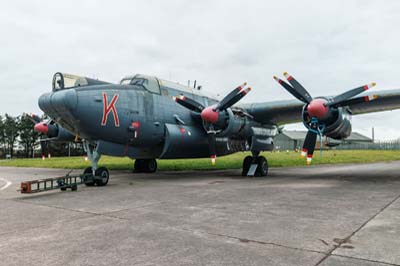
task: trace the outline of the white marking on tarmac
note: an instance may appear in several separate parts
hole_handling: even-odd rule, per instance
[[[0,188],[0,191],[5,189],[11,185],[13,183],[3,178],[0,178],[0,181],[2,181],[6,183],[5,185]]]

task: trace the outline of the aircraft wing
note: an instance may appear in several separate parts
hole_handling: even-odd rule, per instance
[[[259,103],[245,104],[239,106],[246,110],[249,114],[253,116],[256,121],[267,123],[271,123],[280,125],[284,124],[300,122],[302,121],[302,109],[305,104],[297,100],[287,100],[281,101]],[[372,101],[361,103],[353,104],[349,106],[352,111],[353,115],[364,114],[368,113],[386,111],[400,109],[400,89],[390,90],[372,92],[370,91],[359,95],[356,97],[371,95],[375,95],[379,97]]]

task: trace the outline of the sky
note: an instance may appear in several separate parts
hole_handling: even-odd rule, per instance
[[[371,82],[378,82],[375,91],[400,88],[400,47],[399,43],[400,1],[395,0],[375,1],[364,0],[360,1],[343,0],[329,1],[252,1],[217,0],[187,1],[174,0],[164,1],[147,0],[143,1],[64,1],[22,1],[15,0],[3,2],[0,11],[0,113],[16,115],[26,112],[41,113],[36,101],[41,94],[51,90],[52,75],[59,71],[117,83],[123,76],[139,73],[152,75],[186,84],[188,80],[195,80],[203,86],[204,93],[224,95],[246,80],[253,90],[244,98],[242,102],[262,102],[294,98],[273,80],[273,74],[283,77],[282,72],[287,71],[303,84],[313,96],[334,95]],[[370,136],[374,126],[376,139],[396,139],[400,137],[400,111],[353,116],[353,130]],[[284,127],[288,129],[303,129],[302,124],[294,124]]]

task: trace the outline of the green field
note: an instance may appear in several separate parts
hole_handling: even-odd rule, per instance
[[[352,151],[347,150],[343,151],[324,151],[321,159],[318,151],[314,154],[313,165],[320,164],[359,163],[365,163],[383,161],[389,161],[400,160],[400,151],[374,150],[360,150]],[[185,170],[208,169],[236,169],[241,168],[243,158],[250,154],[242,152],[227,156],[217,158],[217,164],[212,166],[209,159],[190,159],[168,160],[158,160],[158,170]],[[33,159],[15,159],[7,161],[0,161],[0,166],[32,167],[45,168],[82,169],[90,165],[89,161],[85,161],[83,157],[63,157],[59,158],[54,158],[43,160],[41,158]],[[266,152],[262,154],[268,159],[270,167],[299,166],[306,166],[305,158],[301,158],[299,153],[293,152]],[[133,169],[133,161],[128,158],[123,158],[103,156],[100,161],[100,165],[107,167],[111,170],[120,169]]]

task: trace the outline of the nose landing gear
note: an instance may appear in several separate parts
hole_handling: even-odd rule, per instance
[[[85,185],[88,186],[95,186],[93,185],[101,186],[105,186],[108,184],[109,178],[109,172],[107,168],[103,167],[98,167],[98,163],[102,155],[98,153],[95,146],[91,145],[86,141],[83,141],[83,145],[84,149],[87,154],[88,158],[90,161],[92,166],[85,169],[83,174],[87,177],[86,180]]]

